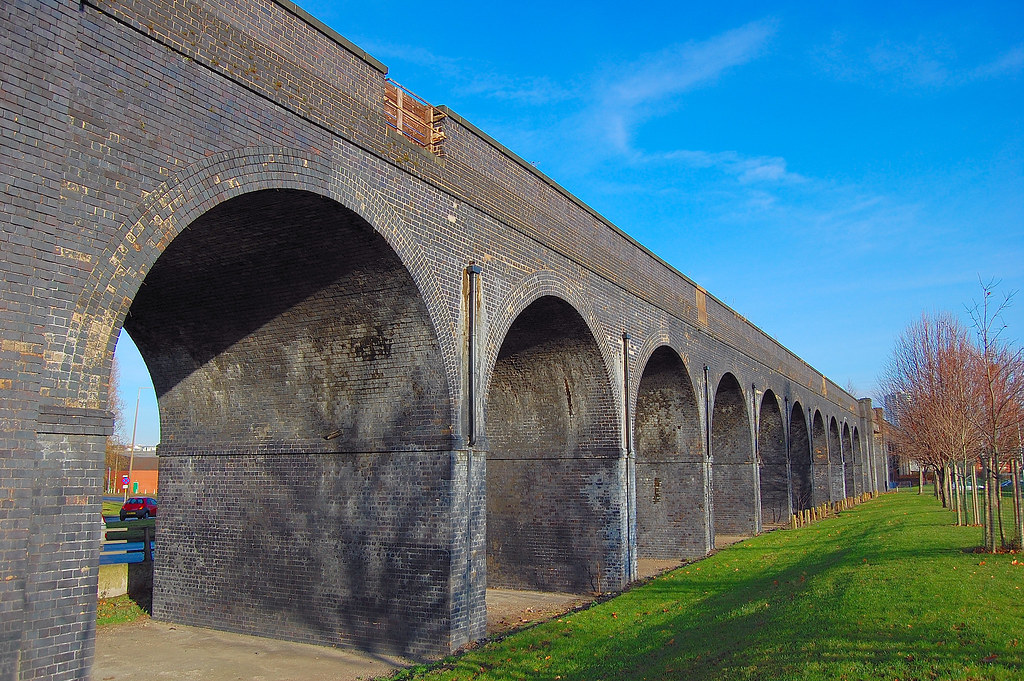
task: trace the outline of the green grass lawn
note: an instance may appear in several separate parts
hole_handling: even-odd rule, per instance
[[[1024,658],[1020,639],[1024,639],[1024,564],[1024,555],[976,555],[969,550],[980,543],[980,528],[954,528],[951,515],[932,498],[903,492],[888,495],[807,528],[772,532],[728,548],[707,559],[686,566],[588,610],[565,616],[441,662],[441,669],[407,671],[398,678],[461,679],[632,679],[900,679],[1024,679]]]

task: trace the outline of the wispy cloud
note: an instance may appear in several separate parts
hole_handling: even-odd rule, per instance
[[[687,150],[676,150],[650,156],[651,160],[670,162],[680,162],[692,168],[713,169],[733,177],[742,184],[766,183],[796,183],[805,182],[807,178],[788,170],[786,159],[779,157],[755,156],[745,156],[735,151],[714,152]]]
[[[607,141],[622,152],[629,149],[633,132],[643,120],[669,112],[680,95],[713,82],[730,69],[754,60],[763,53],[777,29],[775,20],[764,20],[750,23],[700,42],[689,42],[672,46],[617,68],[596,84],[595,89],[601,93],[593,111]]]
[[[935,89],[960,86],[978,81],[1017,75],[1024,71],[1024,45],[1017,45],[987,61],[973,65],[961,63],[956,51],[943,38],[922,36],[913,41],[880,40],[870,45],[855,45],[842,33],[834,32],[827,43],[814,51],[815,60],[822,70],[842,80],[868,83],[886,87]]]

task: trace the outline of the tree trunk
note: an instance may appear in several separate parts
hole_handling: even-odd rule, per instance
[[[950,469],[950,487],[955,514],[957,527],[964,525],[963,509],[961,502],[960,488],[962,484],[959,479],[956,462],[950,462],[949,471]]]
[[[983,547],[986,552],[995,553],[995,536],[996,527],[995,510],[991,494],[991,455],[986,455],[983,459],[983,478],[985,485],[984,523],[983,538]]]
[[[976,467],[976,462],[972,460],[970,464],[972,487],[972,499],[974,522],[975,525],[981,525],[983,521],[979,502],[978,487]]]
[[[923,468],[919,468],[919,480],[918,493],[919,495],[923,494],[924,480],[924,475]]]
[[[1015,457],[1012,461],[1011,473],[1012,477],[1013,508],[1015,527],[1015,548],[1019,549],[1024,548],[1024,519],[1022,515],[1020,491],[1020,461]]]
[[[960,478],[961,482],[962,504],[964,511],[964,525],[969,526],[976,522],[976,515],[971,518],[968,498],[967,469],[968,464],[966,458],[962,464]]]
[[[942,483],[943,505],[948,508],[953,509],[954,504],[951,493],[952,491],[952,470],[951,463],[947,462],[942,468]]]

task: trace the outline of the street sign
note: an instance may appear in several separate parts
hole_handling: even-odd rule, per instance
[[[122,485],[122,489],[127,490],[129,486],[129,476],[127,475],[122,475],[122,480],[121,478]]]

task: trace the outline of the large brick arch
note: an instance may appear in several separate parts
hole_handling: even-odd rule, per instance
[[[812,498],[814,506],[818,506],[829,501],[831,492],[829,476],[830,472],[828,435],[825,418],[819,409],[813,409],[810,426],[811,432],[812,467],[813,477],[813,491]]]
[[[50,350],[61,357],[70,370],[51,377],[50,398],[67,406],[98,408],[105,404],[105,384],[117,337],[129,307],[150,268],[177,235],[210,209],[230,199],[261,190],[284,189],[307,191],[333,200],[361,217],[380,234],[405,266],[416,285],[428,310],[447,367],[457,366],[452,330],[455,324],[440,288],[439,276],[410,237],[403,231],[401,218],[376,189],[329,158],[314,156],[299,150],[277,147],[256,147],[213,154],[176,174],[145,198],[125,218],[120,234],[109,242],[99,258],[77,302],[64,344]],[[454,419],[459,381],[446,375],[450,393],[449,408]]]
[[[833,416],[828,419],[828,450],[830,490],[830,501],[838,501],[844,497],[845,483],[843,473],[843,448],[840,431],[837,419]]]
[[[525,277],[502,300],[486,302],[488,309],[493,311],[489,316],[489,322],[482,360],[484,371],[481,382],[485,395],[490,384],[496,359],[510,328],[524,310],[541,297],[550,296],[563,300],[573,307],[585,322],[600,351],[609,385],[617,395],[616,404],[621,402],[620,382],[613,373],[620,362],[614,349],[610,348],[607,339],[608,335],[593,306],[593,299],[585,295],[578,283],[571,278],[553,270],[542,270]],[[621,407],[617,407],[619,411],[618,424],[622,422]]]
[[[722,375],[715,390],[711,423],[712,457],[713,523],[715,536],[751,536],[757,532],[758,520],[756,510],[757,492],[754,474],[756,464],[754,457],[749,404],[741,383],[733,373],[727,372]]]
[[[661,344],[652,351],[643,353],[643,370],[637,383],[634,424],[637,538],[638,555],[642,558],[681,559],[702,555],[706,550],[705,544],[707,515],[704,488],[705,462],[700,400],[684,361],[671,345]]]
[[[808,423],[806,413],[800,401],[795,401],[791,409],[789,429],[790,459],[792,486],[792,504],[794,511],[808,509],[813,507],[812,476],[812,457]]]
[[[488,583],[495,586],[581,592],[623,583],[627,577],[622,543],[615,540],[611,528],[624,528],[625,474],[616,396],[608,380],[605,361],[590,325],[572,305],[556,295],[538,295],[517,315],[505,333],[491,369],[486,391],[487,475],[486,479],[487,555]]]
[[[125,236],[109,246],[81,300],[83,335],[109,356],[120,325],[128,325],[154,377],[164,426],[161,447],[161,552],[154,568],[154,616],[161,619],[261,633],[260,613],[272,611],[290,622],[288,637],[335,645],[343,643],[413,652],[430,648],[447,633],[450,599],[415,585],[424,574],[445,575],[452,569],[446,516],[453,434],[451,374],[437,318],[444,310],[437,278],[403,233],[400,220],[378,194],[348,174],[300,154],[263,149],[211,160],[187,172],[149,201]],[[225,495],[238,501],[239,510],[225,520],[194,511]],[[204,570],[205,551],[219,556],[226,570]],[[80,353],[84,369],[99,375],[106,365]]]
[[[759,485],[762,525],[777,525],[787,521],[791,513],[789,483],[790,472],[787,462],[785,420],[780,402],[775,392],[769,389],[762,394],[758,417],[757,448],[759,471]]]
[[[843,468],[844,472],[845,494],[848,497],[852,497],[857,493],[856,474],[857,454],[852,448],[852,434],[848,423],[844,420],[842,431]]]

